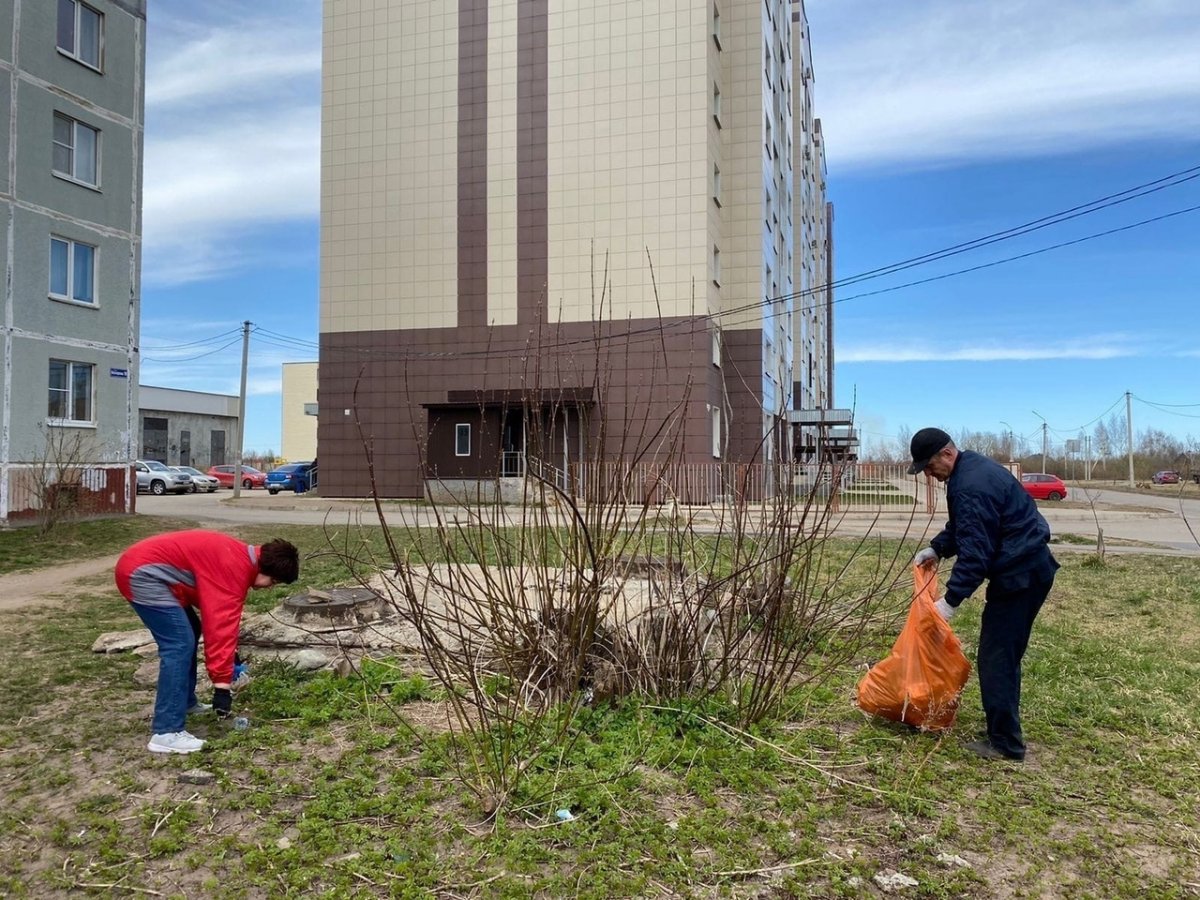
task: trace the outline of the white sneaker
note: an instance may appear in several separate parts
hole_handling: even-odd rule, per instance
[[[197,738],[186,731],[158,734],[153,735],[147,747],[150,752],[163,753],[187,754],[201,750],[206,742]]]
[[[195,715],[204,713],[210,711],[212,708],[211,704],[200,702],[198,702],[187,709],[187,715]]]

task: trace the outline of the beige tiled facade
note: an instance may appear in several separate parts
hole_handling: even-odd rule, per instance
[[[318,362],[296,362],[282,364],[282,390],[281,454],[287,462],[309,461],[317,458],[317,418],[315,414],[318,398]]]
[[[680,415],[688,430],[683,455],[711,461],[714,446],[729,458],[784,459],[790,451],[781,420],[800,390],[806,401],[829,396],[799,364],[822,326],[815,320],[803,327],[796,291],[814,286],[821,260],[799,250],[800,218],[825,207],[823,167],[814,178],[814,131],[809,74],[800,108],[796,69],[810,66],[802,6],[786,0],[466,0],[440,5],[423,0],[325,0],[325,59],[323,85],[321,336],[322,490],[352,493],[363,485],[351,472],[358,430],[348,428],[352,395],[368,404],[386,469],[430,467],[422,448],[439,407],[464,392],[528,388],[530,346],[552,354],[538,363],[540,388],[576,389],[594,382],[577,358],[553,348],[586,344],[598,325],[635,334],[667,320],[680,335],[668,360],[632,340],[616,378],[624,392],[668,405],[662,384],[690,384]],[[410,493],[421,479],[399,474],[391,493]],[[362,387],[368,368],[384,379]],[[589,430],[581,407],[578,428]]]

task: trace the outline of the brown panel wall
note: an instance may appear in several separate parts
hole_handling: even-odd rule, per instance
[[[374,455],[377,482],[384,497],[422,496],[421,465],[429,454],[426,405],[446,404],[450,391],[586,389],[596,398],[588,409],[586,446],[590,457],[630,457],[640,449],[655,448],[660,459],[669,453],[686,462],[711,462],[710,404],[720,400],[722,370],[712,365],[709,322],[698,318],[655,321],[562,325],[536,332],[523,326],[367,332],[326,333],[321,336],[319,437],[322,493],[328,496],[365,496],[369,489],[365,447]]]
[[[482,409],[478,407],[464,407],[455,409],[430,409],[427,416],[428,430],[428,454],[425,468],[431,477],[447,479],[454,478],[496,478],[499,473],[501,427],[501,411],[497,409]],[[456,454],[456,428],[457,424],[468,424],[471,428],[470,455],[461,457]]]
[[[729,432],[729,445],[728,462],[766,462],[763,444],[762,407],[763,335],[761,330],[728,330],[722,331],[723,349],[722,357],[729,402],[728,421],[724,423]]]
[[[548,0],[519,0],[518,36],[517,131],[517,247],[518,321],[524,325],[546,320],[548,260]]]
[[[458,262],[458,323],[477,327],[487,320],[487,208],[488,186],[487,124],[488,0],[459,0],[458,157]]]

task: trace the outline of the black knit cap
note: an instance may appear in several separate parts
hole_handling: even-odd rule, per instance
[[[932,457],[952,442],[950,435],[938,428],[929,427],[919,430],[911,439],[910,450],[913,461],[908,470],[908,474],[913,475],[921,473],[928,464]]]

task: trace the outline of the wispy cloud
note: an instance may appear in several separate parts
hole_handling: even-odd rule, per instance
[[[1003,362],[1042,360],[1100,360],[1144,356],[1149,350],[1148,345],[1123,337],[1091,336],[1066,341],[1042,344],[1024,344],[1008,342],[969,343],[950,346],[937,346],[930,344],[865,343],[839,347],[837,353],[838,364],[853,363]]]
[[[144,181],[144,281],[150,285],[187,283],[263,263],[261,256],[250,256],[244,249],[248,237],[283,222],[315,219],[319,211],[320,79],[321,51],[320,4],[311,0],[292,2],[269,0],[248,4],[215,1],[204,5],[193,19],[164,16],[150,20],[146,84],[147,114]]]
[[[1200,128],[1200,71],[1195,50],[1200,44],[1200,20],[1193,0],[1018,0],[1000,4],[985,0],[909,0],[809,0],[808,10],[813,29],[816,108],[825,125],[831,169],[845,169],[899,164],[922,165],[1056,153],[1151,139],[1195,140]]]

